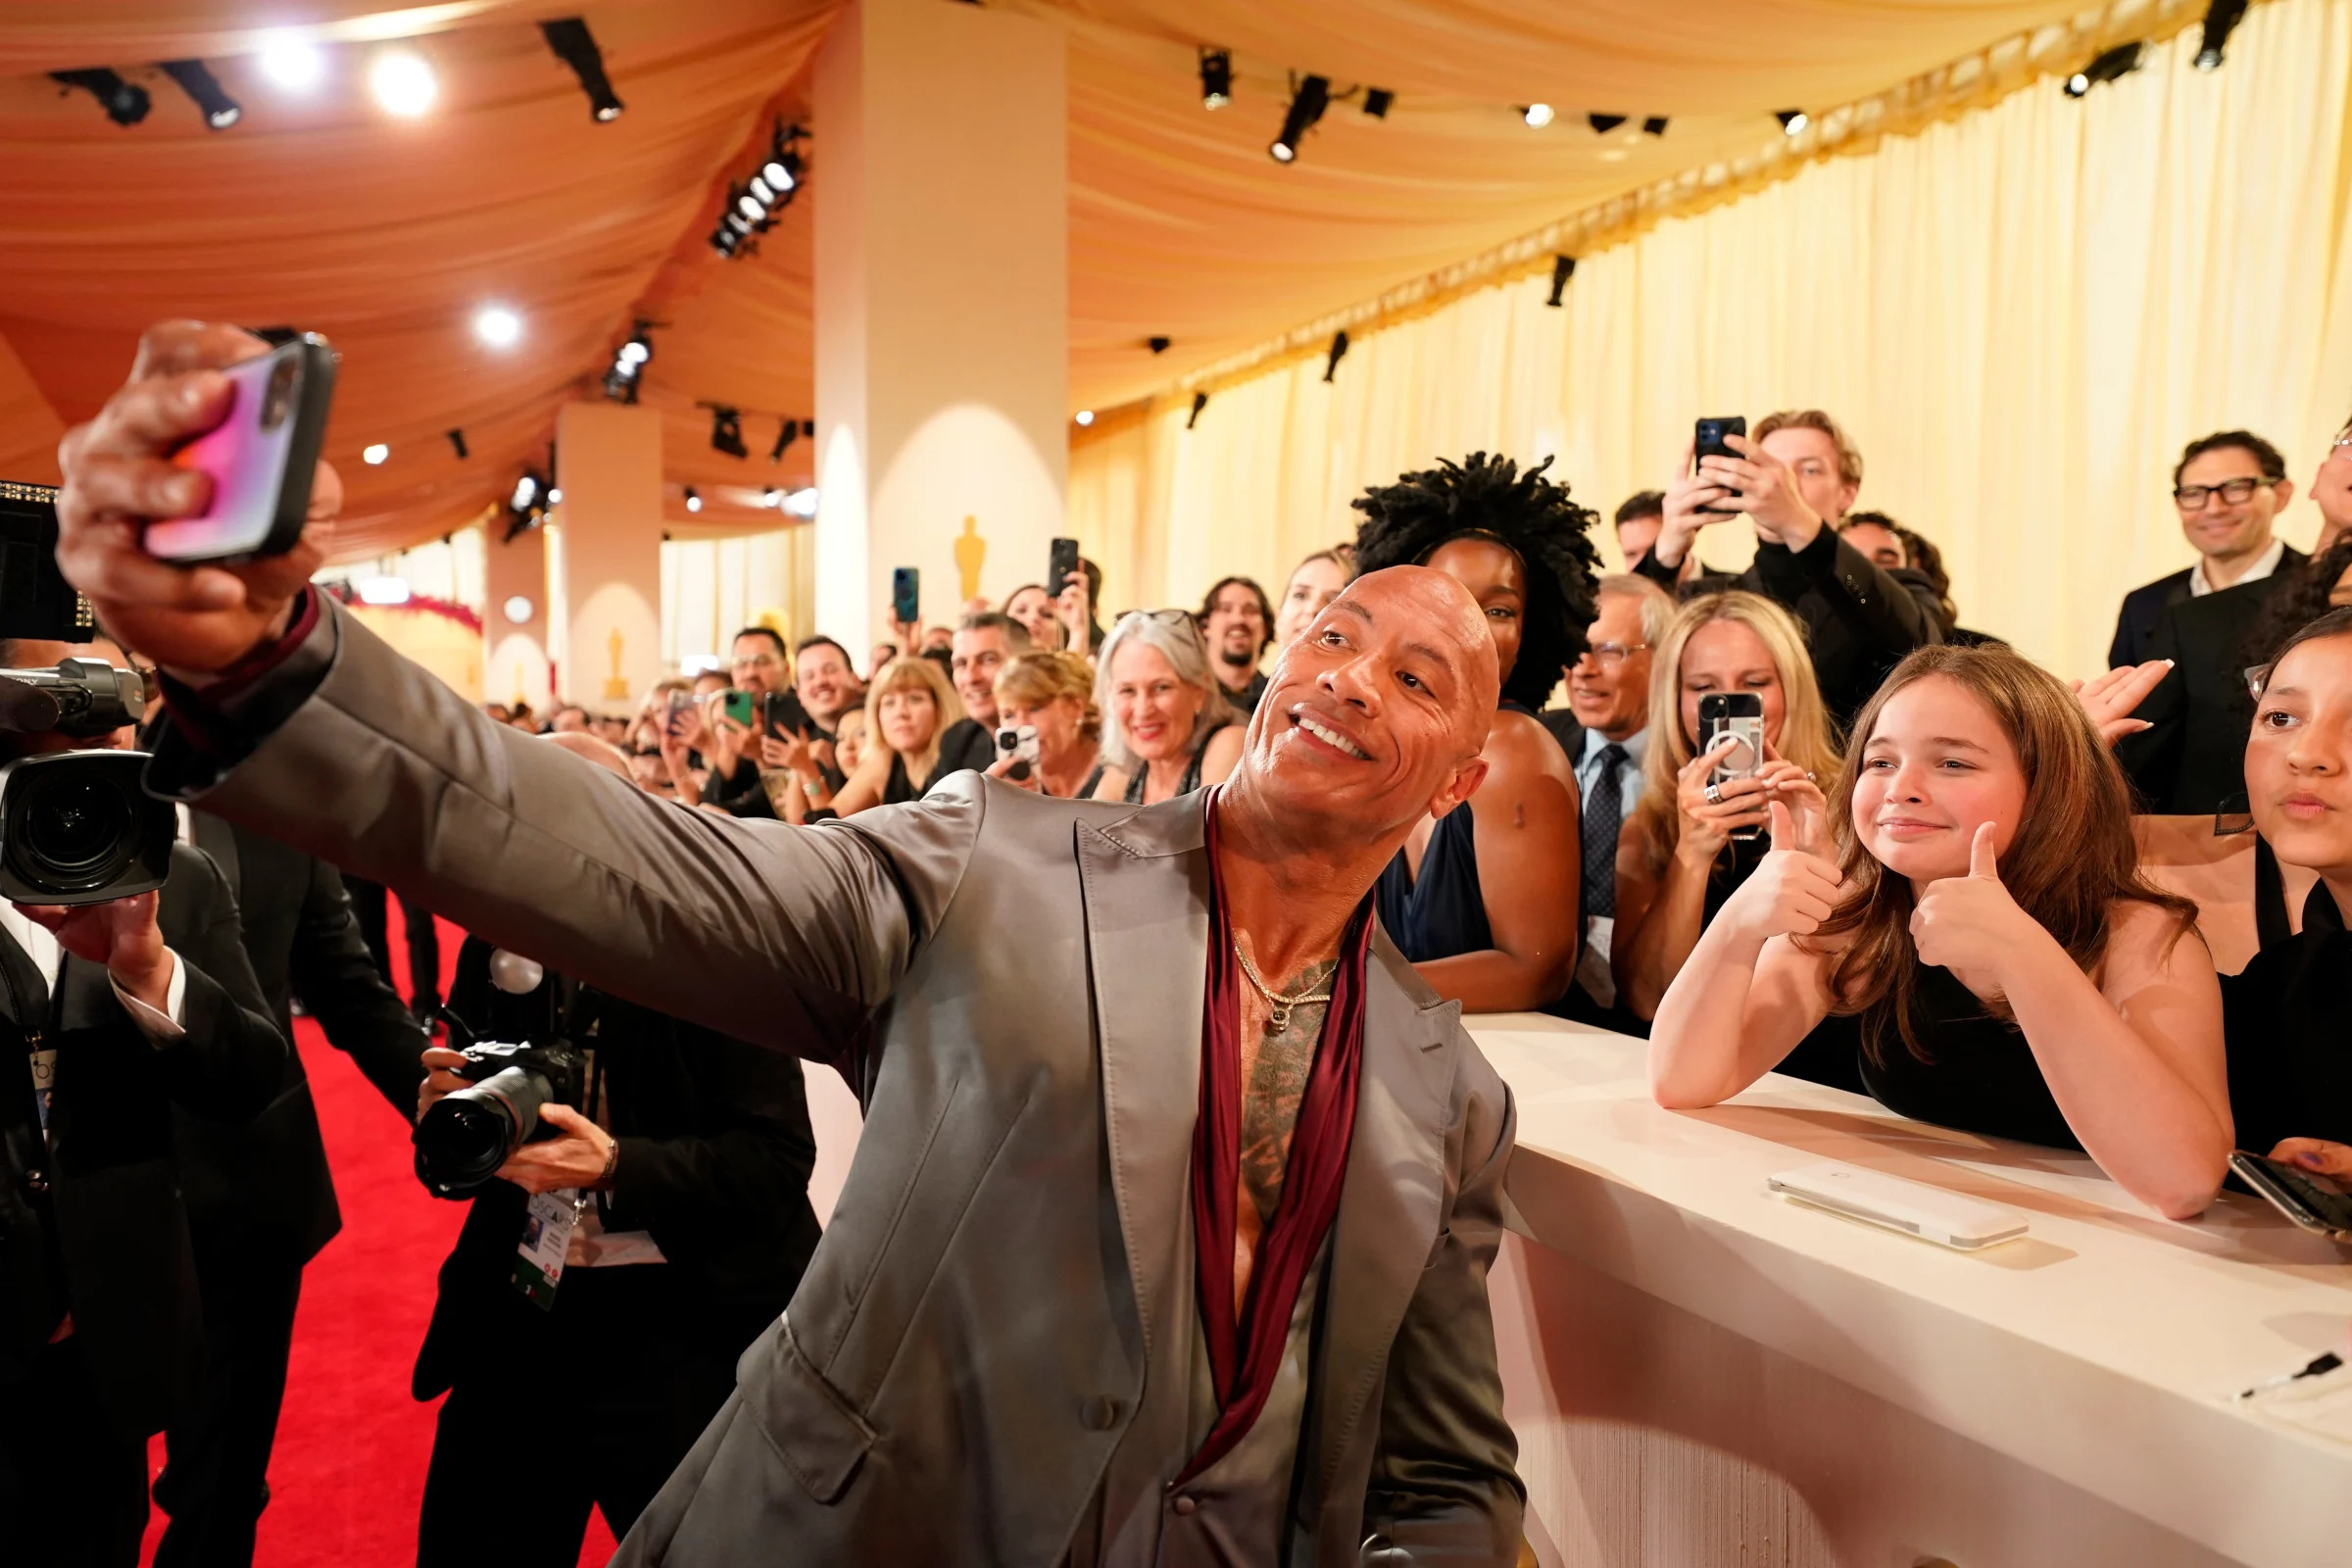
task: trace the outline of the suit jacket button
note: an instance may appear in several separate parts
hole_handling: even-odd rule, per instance
[[[1120,1412],[1119,1402],[1110,1396],[1099,1396],[1086,1401],[1081,1413],[1083,1424],[1091,1430],[1101,1432],[1110,1430],[1117,1422]]]
[[[1196,1499],[1190,1495],[1180,1495],[1173,1501],[1173,1512],[1180,1517],[1189,1517],[1196,1512],[1198,1505]]]

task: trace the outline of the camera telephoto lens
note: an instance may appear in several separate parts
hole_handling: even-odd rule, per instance
[[[420,1117],[413,1135],[417,1175],[438,1197],[466,1197],[491,1180],[516,1144],[527,1141],[537,1127],[540,1107],[553,1096],[547,1077],[524,1066],[505,1068],[479,1083],[444,1096]]]
[[[12,821],[17,841],[12,847],[38,880],[64,891],[98,887],[116,878],[137,853],[137,812],[116,780],[67,772],[52,782],[42,777]]]

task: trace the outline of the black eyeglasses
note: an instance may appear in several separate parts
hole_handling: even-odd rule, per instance
[[[2187,485],[2177,487],[2173,494],[2179,509],[2193,512],[2203,510],[2216,493],[2229,505],[2243,505],[2260,488],[2274,485],[2281,481],[2270,477],[2230,479],[2218,485]]]

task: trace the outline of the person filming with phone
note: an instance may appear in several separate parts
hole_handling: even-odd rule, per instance
[[[1094,677],[1083,659],[1062,653],[1033,651],[1014,658],[998,675],[994,694],[998,710],[997,760],[987,771],[990,777],[1003,779],[1041,794],[1060,798],[1078,797],[1098,762],[1102,720],[1094,701]]]
[[[1770,414],[1749,436],[1740,417],[1702,419],[1681,471],[1664,491],[1664,521],[1647,554],[1632,568],[1672,592],[1703,528],[1744,515],[1757,536],[1754,562],[1734,584],[1788,609],[1803,627],[1819,689],[1835,722],[1842,727],[1871,696],[1888,671],[1909,650],[1940,641],[1938,606],[1925,581],[1908,572],[1890,573],[1842,542],[1837,531],[1857,499],[1863,476],[1862,457],[1836,419],[1818,409]]]

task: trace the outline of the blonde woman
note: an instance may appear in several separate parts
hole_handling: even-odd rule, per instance
[[[1087,798],[1150,805],[1224,781],[1241,760],[1244,729],[1211,669],[1205,644],[1192,612],[1173,609],[1131,612],[1121,617],[1104,641],[1097,662],[1096,702],[1106,720],[1102,746],[1102,764],[1084,789]]]
[[[1611,965],[1620,1001],[1641,1018],[1650,1019],[1714,913],[1767,854],[1768,807],[1777,799],[1816,837],[1824,831],[1826,803],[1819,781],[1836,777],[1839,759],[1802,632],[1788,612],[1756,594],[1735,591],[1699,597],[1680,610],[1653,658],[1643,790],[1619,841],[1617,919]],[[1718,755],[1696,755],[1700,701],[1714,693],[1751,693],[1761,703],[1767,759],[1755,777],[1710,785]]]
[[[1093,674],[1083,660],[1063,653],[1032,651],[1016,657],[998,673],[994,688],[1002,729],[1036,728],[1038,758],[1035,765],[1024,765],[1017,757],[1004,757],[988,769],[989,775],[1054,798],[1077,797],[1097,764],[1102,727],[1101,716],[1093,698]]]
[[[993,738],[980,724],[968,718],[945,672],[935,661],[917,657],[893,660],[871,682],[865,702],[866,737],[858,768],[835,798],[833,810],[844,818],[872,807],[915,801],[951,772],[988,767],[993,756]]]

